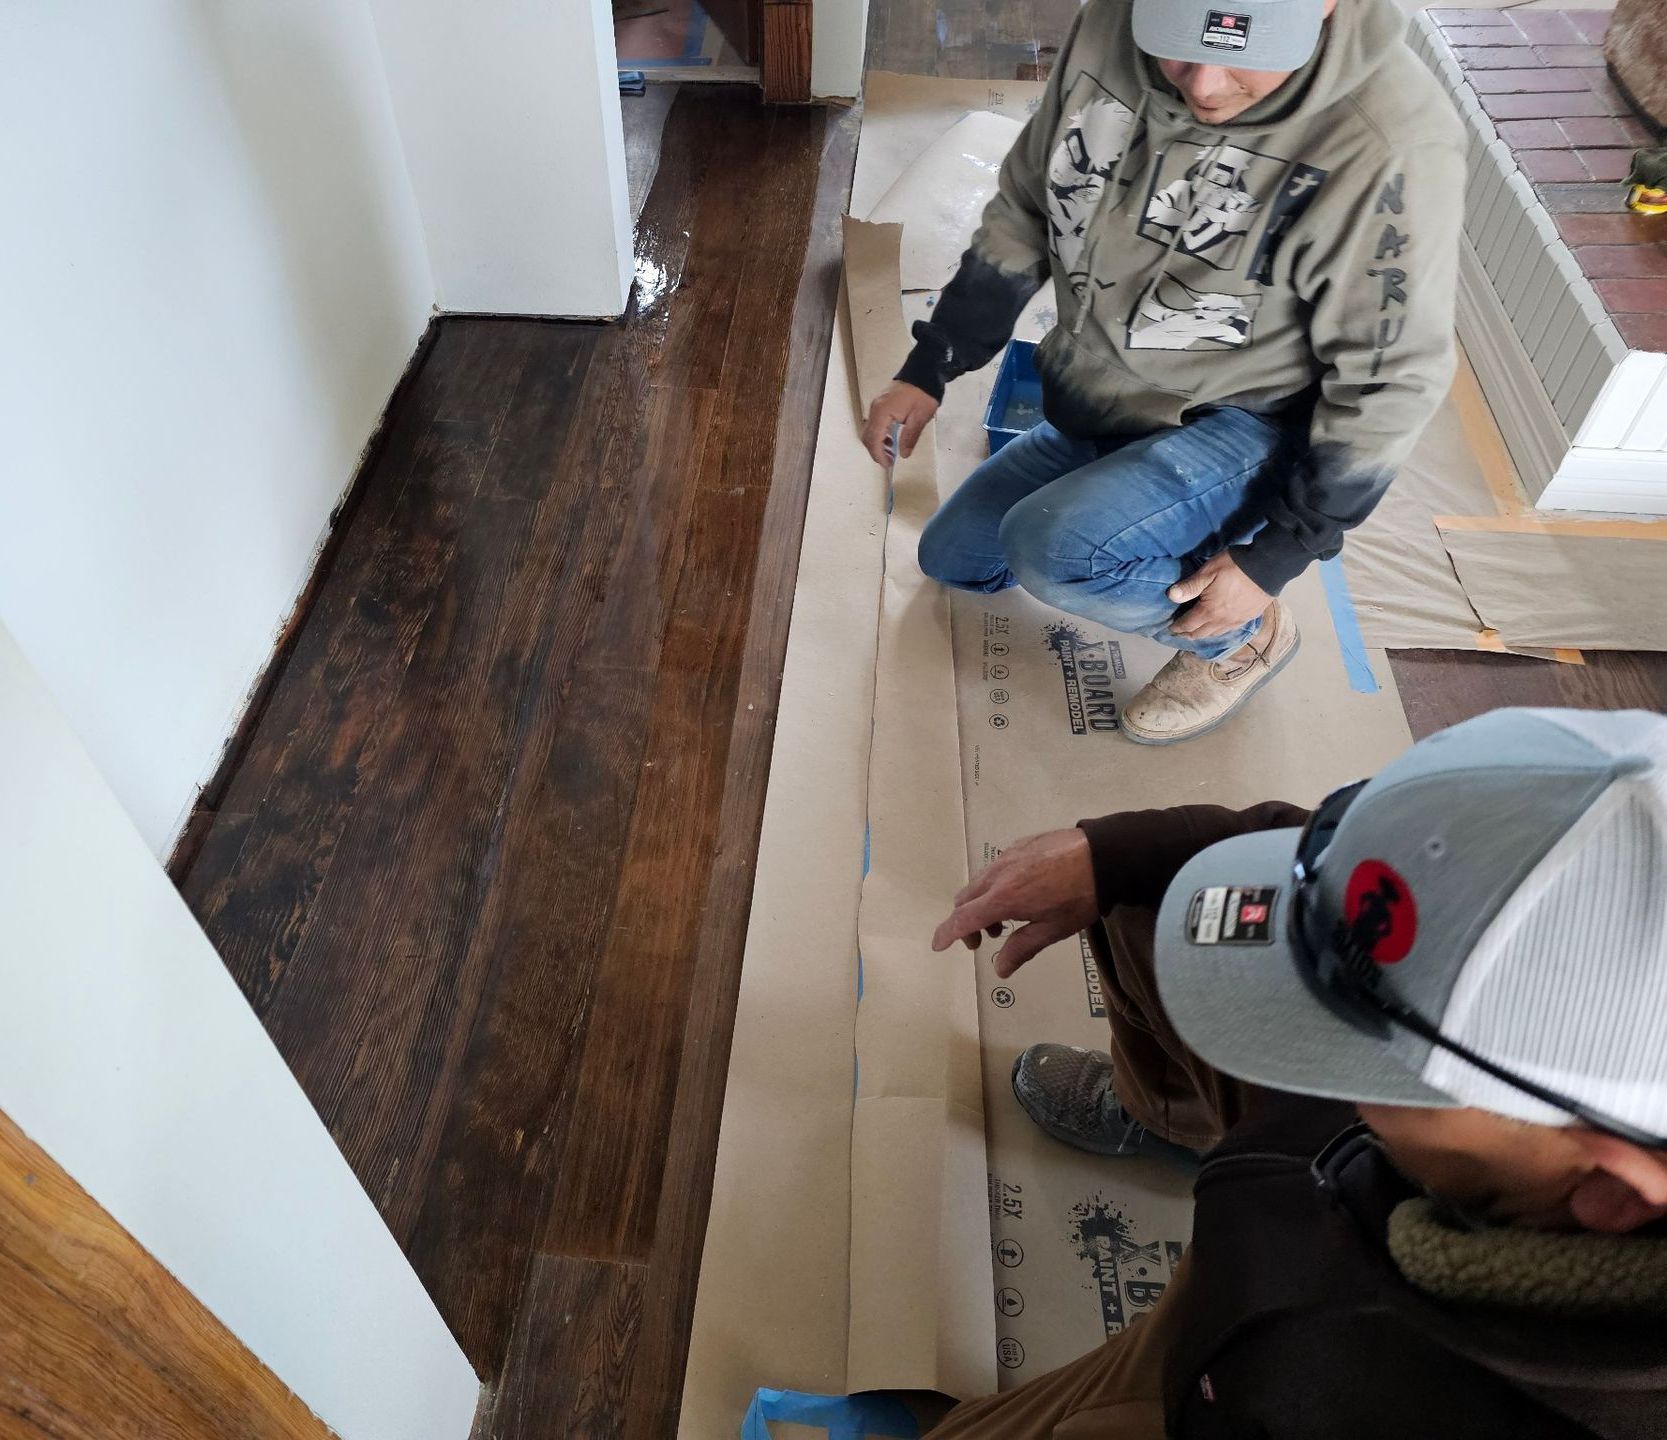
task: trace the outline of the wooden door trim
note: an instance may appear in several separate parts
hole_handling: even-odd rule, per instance
[[[811,100],[811,69],[813,26],[813,0],[764,0],[762,7],[762,42],[761,77],[766,102],[805,103]]]

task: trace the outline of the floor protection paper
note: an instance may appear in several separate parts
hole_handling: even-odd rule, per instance
[[[948,593],[923,575],[914,559],[918,537],[938,503],[934,430],[929,426],[912,453],[894,466],[881,591],[868,791],[869,857],[858,922],[861,984],[856,1033],[857,1088],[852,1127],[850,1322],[847,1383],[850,1389],[929,1389],[963,1398],[993,1389],[994,1325],[988,1299],[988,1228],[982,1203],[985,1157],[978,1014],[972,967],[964,952],[931,952],[932,914],[966,882],[966,857]],[[844,249],[861,414],[900,366],[910,343],[902,324],[898,272],[901,227],[846,220]]]
[[[867,215],[870,221],[903,225],[900,277],[904,291],[941,290],[953,277],[989,199],[995,194],[1001,162],[1023,128],[1019,119],[989,111],[973,110],[949,128],[912,163]]]
[[[830,361],[804,533],[679,1433],[694,1440],[733,1440],[759,1389],[830,1395],[877,1386],[971,1394],[1011,1385],[1082,1352],[1154,1303],[1188,1229],[1185,1180],[1142,1162],[1101,1162],[1048,1141],[1020,1114],[1007,1081],[1014,1054],[1035,1039],[1101,1043],[1104,1001],[1077,945],[1056,946],[1004,986],[988,971],[989,953],[931,955],[928,938],[961,881],[1019,836],[1107,810],[1205,800],[1238,805],[1274,797],[1308,800],[1381,764],[1409,739],[1381,652],[1366,655],[1384,687],[1371,696],[1350,689],[1318,580],[1307,576],[1289,594],[1307,638],[1302,654],[1240,721],[1188,746],[1159,751],[1130,746],[1113,727],[1121,707],[1167,654],[1047,609],[1016,590],[994,597],[948,596],[913,566],[912,542],[932,505],[984,457],[981,417],[994,367],[953,386],[930,443],[892,476],[894,494],[857,439],[862,397],[884,383],[931,294],[912,295],[904,317],[898,230],[859,228]],[[851,213],[865,216],[916,158],[971,110],[1024,120],[1042,86],[879,76],[871,76]],[[1042,295],[1023,322],[1033,336],[1052,322]]]
[[[1580,525],[1531,519],[1514,528],[1506,520],[1491,526],[1445,517],[1440,523],[1441,538],[1464,585],[1483,619],[1513,648],[1571,646],[1586,649],[1659,650],[1667,647],[1667,537],[1656,524],[1621,521]]]

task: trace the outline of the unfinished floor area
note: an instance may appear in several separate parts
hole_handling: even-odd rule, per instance
[[[856,115],[822,108],[765,109],[746,87],[681,86],[637,231],[637,289],[629,318],[613,327],[449,318],[433,329],[234,767],[205,802],[175,871],[182,891],[492,1392],[482,1435],[669,1437],[675,1428],[816,422],[838,289],[839,233],[855,156]],[[1394,673],[1416,736],[1505,703],[1667,708],[1667,655],[1589,654],[1581,665],[1435,650],[1395,654]],[[1075,0],[1002,4],[874,0],[871,68],[990,79],[1039,77],[1076,9]]]

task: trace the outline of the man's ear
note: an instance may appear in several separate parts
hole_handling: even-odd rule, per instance
[[[1575,1187],[1569,1199],[1574,1220],[1587,1229],[1608,1233],[1625,1233],[1667,1216],[1667,1154],[1647,1150],[1620,1139],[1590,1131],[1574,1130],[1569,1135],[1593,1167]]]

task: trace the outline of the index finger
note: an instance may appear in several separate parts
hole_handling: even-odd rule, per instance
[[[997,876],[1000,856],[975,876],[955,894],[952,900],[952,907],[960,907],[987,891]]]
[[[937,952],[949,948],[956,940],[981,935],[990,926],[1011,918],[1004,913],[1006,908],[995,898],[985,893],[960,905],[935,929],[932,948]]]

